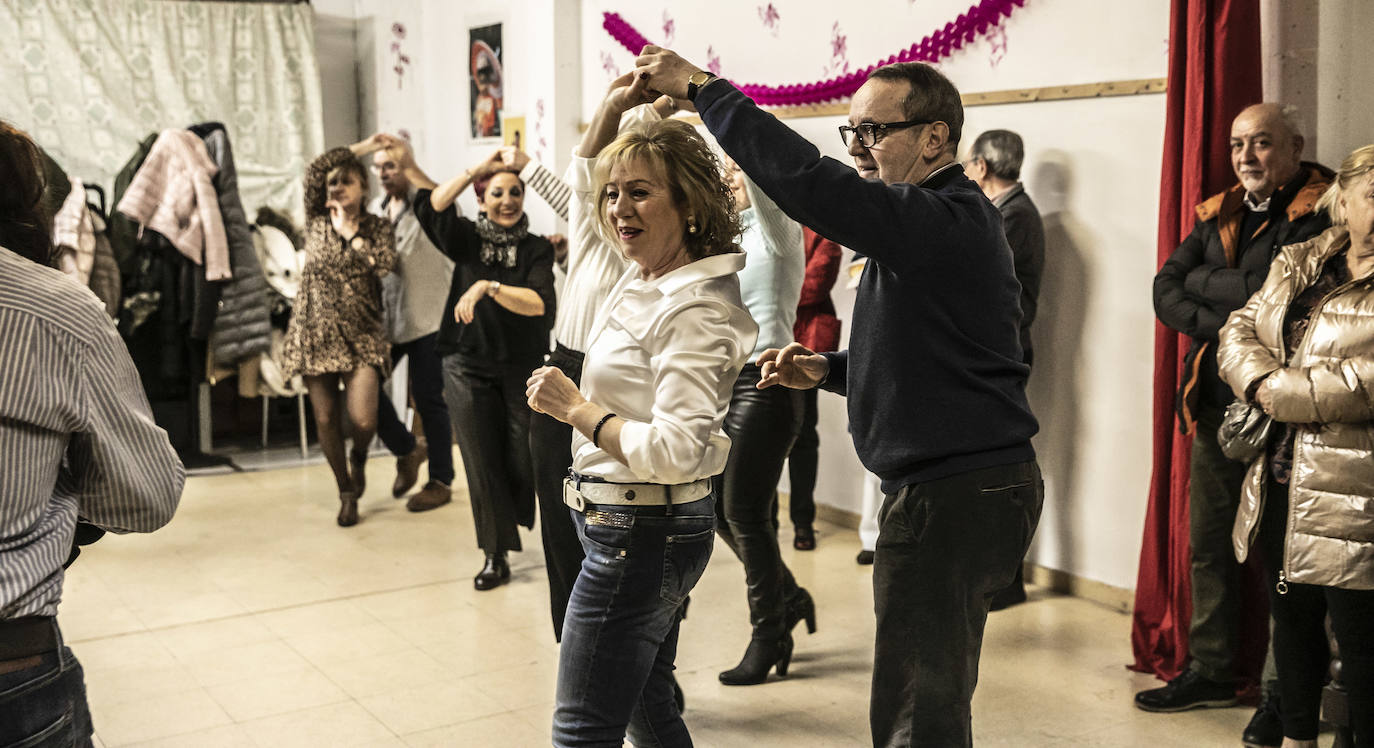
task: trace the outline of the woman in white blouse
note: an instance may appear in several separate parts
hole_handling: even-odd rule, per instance
[[[550,366],[536,370],[528,383],[530,407],[573,426],[573,469],[564,491],[587,556],[572,591],[564,624],[553,732],[554,745],[621,745],[627,731],[636,745],[691,745],[673,696],[672,673],[679,630],[678,607],[703,573],[713,545],[715,501],[710,478],[724,468],[731,444],[722,427],[734,383],[755,343],[758,329],[742,303],[737,272],[745,266],[737,241],[741,228],[719,161],[699,134],[683,121],[663,120],[624,133],[599,155],[592,194],[600,227],[632,263],[597,313],[589,334],[580,392],[562,372]],[[628,90],[611,94],[650,100],[638,79]]]

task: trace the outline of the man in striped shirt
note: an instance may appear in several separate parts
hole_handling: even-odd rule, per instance
[[[80,664],[62,643],[56,620],[65,564],[72,557],[78,520],[114,532],[150,532],[169,522],[177,506],[186,474],[164,431],[155,425],[135,368],[109,317],[92,292],[47,266],[50,232],[38,206],[44,186],[35,169],[38,149],[27,136],[0,121],[0,255],[0,744],[89,745],[92,731]]]

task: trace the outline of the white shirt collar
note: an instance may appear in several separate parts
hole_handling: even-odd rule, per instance
[[[1244,198],[1244,204],[1251,212],[1267,212],[1272,198],[1272,194],[1261,202],[1257,202],[1253,195],[1247,191]]]
[[[665,296],[670,296],[695,283],[736,273],[745,268],[746,258],[743,252],[733,252],[710,256],[694,261],[650,281],[636,279],[626,288],[641,291],[653,289]]]

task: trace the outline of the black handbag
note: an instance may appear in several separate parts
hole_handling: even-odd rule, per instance
[[[1231,460],[1249,463],[1259,456],[1265,449],[1273,421],[1271,417],[1257,406],[1242,400],[1235,400],[1227,408],[1217,434],[1217,440],[1224,455]]]

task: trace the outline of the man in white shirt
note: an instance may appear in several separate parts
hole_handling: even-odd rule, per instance
[[[376,152],[373,167],[386,193],[373,202],[369,211],[393,221],[398,270],[382,279],[386,331],[392,343],[392,365],[407,358],[410,389],[426,441],[419,441],[400,419],[388,396],[378,397],[378,435],[390,451],[397,456],[397,475],[392,491],[398,499],[417,483],[420,464],[429,459],[429,481],[407,501],[407,509],[413,512],[427,511],[449,503],[454,472],[450,419],[444,399],[441,360],[434,347],[445,306],[454,264],[429,241],[410,208],[415,190],[389,148]]]

